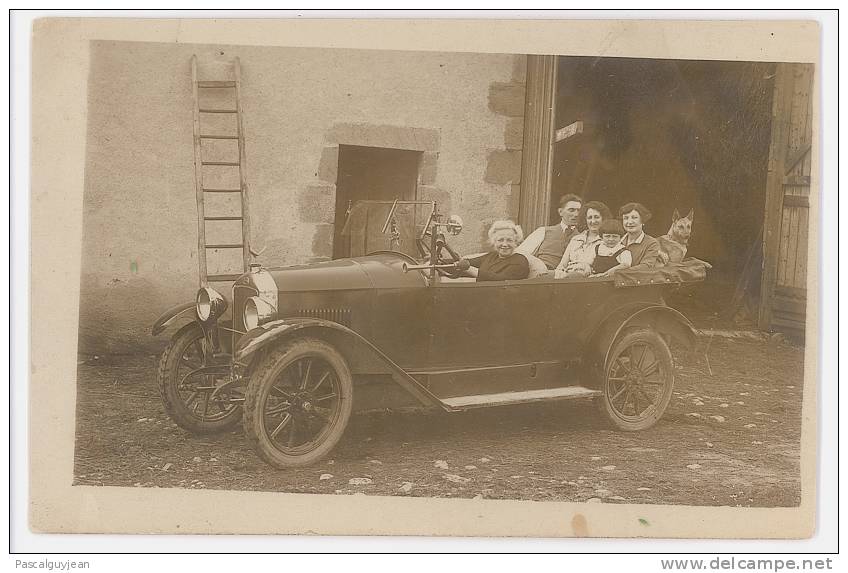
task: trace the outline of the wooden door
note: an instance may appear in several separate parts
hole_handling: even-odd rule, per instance
[[[382,228],[393,200],[412,200],[416,198],[419,169],[422,152],[402,149],[340,145],[336,191],[335,222],[333,259],[360,256],[378,250],[390,249]],[[348,214],[348,207],[360,200],[385,201],[385,205],[380,205],[354,213],[359,220],[351,221],[347,234],[342,233]],[[400,232],[407,235],[401,251],[411,255],[416,255],[411,231],[405,227]]]
[[[812,110],[814,70],[813,64],[777,64],[772,124],[772,137],[768,167],[764,230],[764,254],[759,325],[763,329],[786,329],[803,331],[805,324],[807,288],[810,187],[813,115]]]

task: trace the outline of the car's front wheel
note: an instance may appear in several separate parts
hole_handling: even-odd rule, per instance
[[[656,423],[664,413],[671,399],[674,379],[673,359],[666,341],[655,331],[648,329],[638,329],[627,333],[617,340],[610,354],[602,386],[602,394],[597,400],[600,410],[616,428],[627,431],[635,431],[647,429]]]
[[[245,398],[244,425],[247,437],[260,457],[272,466],[283,469],[306,466],[315,463],[327,455],[341,438],[352,412],[353,383],[351,373],[343,356],[329,344],[316,338],[297,338],[286,342],[266,355],[251,377]]]
[[[199,324],[190,323],[176,333],[161,357],[158,370],[158,386],[165,410],[177,425],[191,432],[200,434],[220,432],[231,428],[237,424],[242,416],[239,402],[233,400],[230,392],[219,388],[227,379],[230,371],[229,364],[213,364],[204,347],[204,336]]]

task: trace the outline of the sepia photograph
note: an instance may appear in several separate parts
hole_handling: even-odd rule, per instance
[[[815,365],[804,359],[816,343],[817,225],[815,217],[819,69],[803,49],[799,58],[653,56],[613,49],[558,53],[354,48],[100,38],[86,41],[86,73],[80,88],[85,102],[76,338],[73,401],[72,489],[135,492],[200,503],[186,491],[295,494],[302,509],[329,499],[491,502],[535,502],[624,509],[631,523],[611,536],[652,536],[650,506],[698,510],[808,509],[792,528],[751,531],[753,537],[804,537],[813,534],[815,475],[804,477],[802,450],[817,447],[801,421],[815,418]],[[604,525],[568,516],[559,535],[605,535]],[[361,533],[350,518],[332,532]],[[730,536],[716,522],[703,537]],[[534,534],[518,525],[511,535]],[[237,532],[218,522],[216,532]]]

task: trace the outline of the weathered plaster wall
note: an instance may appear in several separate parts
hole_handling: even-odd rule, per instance
[[[486,225],[495,218],[517,215],[525,73],[523,56],[183,45],[119,42],[93,42],[91,48],[80,321],[81,352],[127,352],[142,348],[153,350],[162,344],[149,337],[149,325],[165,308],[193,298],[197,280],[197,232],[193,161],[190,56],[198,53],[202,79],[220,79],[234,56],[241,57],[244,123],[254,245],[268,247],[259,260],[270,265],[299,263],[331,256],[338,144],[348,144],[423,150],[418,197],[440,199],[445,210],[462,215],[468,227],[454,242],[462,252],[482,250]]]

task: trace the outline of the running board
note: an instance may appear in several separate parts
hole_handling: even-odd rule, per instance
[[[578,386],[571,386],[558,388],[489,394],[453,397],[440,400],[451,410],[461,410],[473,408],[532,402],[548,400],[582,398],[602,395],[600,391]]]

